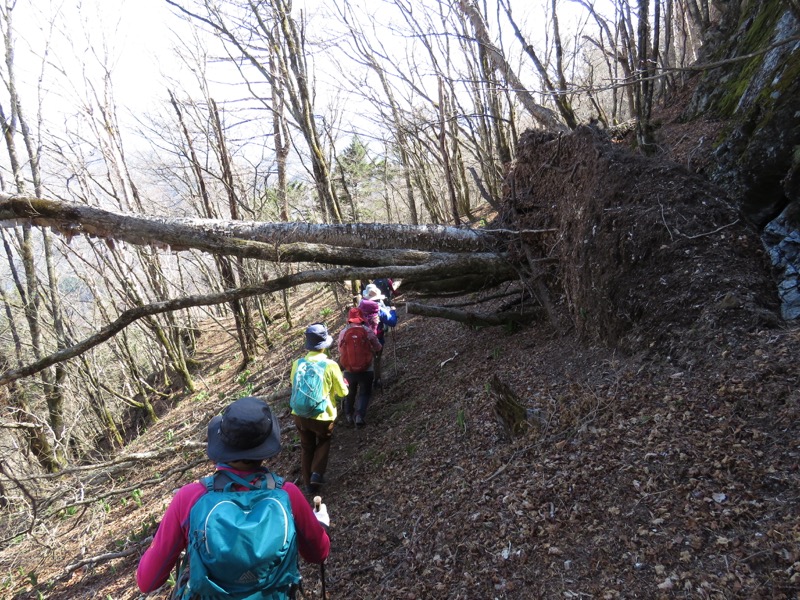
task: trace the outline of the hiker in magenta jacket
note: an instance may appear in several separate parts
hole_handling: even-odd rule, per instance
[[[387,306],[384,302],[387,298],[376,284],[372,283],[364,287],[363,298],[358,306],[367,322],[373,325],[373,329],[382,347],[384,346],[386,329],[396,326],[398,318],[395,306]],[[376,355],[374,363],[374,385],[382,386],[381,377],[382,371],[381,367],[382,349]]]
[[[226,408],[222,415],[214,417],[208,425],[207,455],[216,463],[217,470],[230,471],[252,482],[258,473],[265,472],[262,461],[275,455],[280,451],[280,428],[277,418],[263,400],[253,397],[245,397],[234,402]],[[136,573],[136,581],[141,592],[147,593],[154,591],[166,582],[187,544],[189,513],[196,502],[207,490],[202,482],[194,482],[180,487],[167,509],[150,546],[141,558]],[[308,562],[321,564],[329,555],[330,541],[327,531],[329,522],[327,509],[314,512],[298,487],[285,480],[282,489],[288,493],[296,528],[299,554]]]
[[[370,298],[365,297],[358,303],[358,308],[365,322],[372,331],[377,335],[379,330],[380,316],[380,303]]]
[[[343,409],[346,423],[350,426],[354,424],[360,428],[366,426],[366,411],[371,397],[374,378],[374,356],[382,350],[382,345],[372,330],[366,323],[359,308],[354,307],[349,310],[347,324],[338,336],[337,343],[341,357],[341,349],[347,331],[353,327],[361,327],[366,331],[371,349],[373,353],[373,360],[365,371],[360,372],[344,371],[344,376],[348,383],[349,391],[343,402]]]
[[[300,438],[301,448],[301,469],[303,481],[307,492],[312,495],[318,493],[320,486],[325,483],[325,476],[337,411],[335,402],[337,397],[345,397],[348,393],[348,386],[336,361],[330,359],[325,351],[334,342],[325,325],[321,323],[314,323],[305,330],[305,349],[309,351],[303,358],[313,362],[327,361],[323,376],[323,395],[326,400],[325,410],[319,415],[312,417],[303,417],[291,411]],[[292,363],[290,382],[294,382],[299,360]]]

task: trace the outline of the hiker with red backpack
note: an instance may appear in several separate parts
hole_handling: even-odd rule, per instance
[[[173,598],[184,600],[192,598],[268,598],[278,600],[293,598],[300,581],[297,559],[298,552],[308,562],[322,564],[330,552],[329,517],[324,504],[315,512],[296,485],[272,473],[261,463],[281,452],[280,427],[276,416],[261,398],[244,397],[227,406],[221,415],[213,417],[208,425],[207,455],[217,465],[213,476],[182,486],[171,501],[161,521],[150,546],[141,557],[136,573],[136,581],[141,592],[146,594],[155,590],[166,582],[185,549],[186,554],[178,573]]]
[[[344,377],[348,381],[349,391],[343,402],[343,408],[345,421],[348,425],[360,428],[366,426],[366,411],[371,398],[374,376],[374,356],[381,351],[382,346],[374,332],[366,323],[359,308],[354,307],[349,310],[347,324],[338,336],[339,362],[344,372]]]
[[[290,405],[301,443],[301,472],[306,491],[312,495],[318,493],[321,485],[325,483],[325,476],[337,412],[335,400],[348,395],[348,385],[337,362],[329,358],[325,350],[332,345],[333,340],[324,324],[315,322],[305,330],[305,349],[309,351],[305,356],[293,362],[291,372],[291,390]]]

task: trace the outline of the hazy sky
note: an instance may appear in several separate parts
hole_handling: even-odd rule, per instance
[[[102,62],[111,67],[118,103],[134,110],[151,106],[154,96],[165,97],[164,75],[180,77],[180,69],[171,50],[178,40],[191,39],[187,27],[164,0],[19,0],[15,13],[15,20],[20,36],[31,40],[31,44],[40,52],[45,39],[51,40],[55,50],[51,58],[60,68],[71,73],[97,73]],[[332,2],[323,0],[294,0],[295,11],[302,9],[312,16],[309,38],[324,36],[324,20],[314,14]],[[518,7],[514,12],[520,22],[543,26],[541,16],[543,12],[537,0],[514,0]],[[382,16],[389,12],[383,0],[367,0],[362,15],[378,10]],[[562,0],[559,12],[572,10],[576,4]],[[316,75],[323,84],[327,70],[321,67]],[[100,56],[92,60],[91,52],[107,52],[107,58]],[[314,57],[315,65],[325,58],[323,52]],[[55,33],[48,32],[49,23],[54,20]],[[32,77],[39,69],[31,69],[27,76]],[[568,27],[566,18],[562,18],[562,27]],[[78,86],[77,76],[72,75],[73,83]],[[362,0],[350,0],[355,6]]]
[[[43,80],[43,112],[56,130],[83,106],[96,103],[85,100],[95,94],[102,95],[102,76],[104,67],[110,69],[118,118],[124,126],[135,124],[137,119],[156,112],[167,112],[167,88],[180,92],[181,83],[185,84],[193,98],[202,98],[187,67],[177,60],[173,48],[182,43],[192,46],[193,36],[189,27],[164,0],[18,0],[13,14],[17,33],[17,70],[23,83],[23,106],[32,106],[36,99],[35,87],[42,71],[41,60],[46,48],[49,53]],[[369,129],[371,123],[364,121],[364,99],[352,94],[353,88],[338,66],[331,66],[330,57],[336,54],[332,47],[340,28],[335,19],[326,20],[322,13],[333,4],[332,0],[294,0],[295,12],[303,8],[308,19],[309,64],[316,82],[316,110],[321,115],[332,114],[327,105],[337,103],[337,108],[349,113],[342,117],[343,130],[351,124],[356,128]],[[537,28],[543,31],[546,24],[540,0],[514,0],[516,20],[535,38]],[[364,4],[355,14],[364,20],[366,32],[373,33],[372,26],[392,14],[390,1],[385,0],[350,0],[351,5]],[[218,102],[247,95],[240,83],[236,89],[219,82],[225,77],[211,70],[212,95]],[[391,49],[400,47],[414,37],[382,28],[377,34]],[[520,73],[522,80],[535,86],[537,79],[529,60],[521,60],[529,71]],[[571,26],[565,12],[575,9],[576,3],[560,0],[565,14],[560,22],[564,31]],[[435,5],[438,0],[412,0],[418,13],[421,4]],[[228,79],[239,81],[238,73],[228,70]],[[350,141],[346,131],[337,143]],[[513,60],[521,59],[519,50]]]

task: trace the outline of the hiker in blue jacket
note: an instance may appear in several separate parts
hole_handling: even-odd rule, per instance
[[[363,300],[376,303],[378,304],[378,322],[376,334],[381,346],[385,346],[385,337],[388,330],[396,326],[398,320],[396,308],[385,304],[386,297],[377,285],[373,284],[369,284],[364,289],[363,296]],[[380,387],[382,383],[381,378],[381,364],[382,350],[376,355],[374,367],[374,384]]]

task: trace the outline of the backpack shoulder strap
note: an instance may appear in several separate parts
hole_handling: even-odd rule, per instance
[[[259,488],[268,490],[279,489],[283,486],[283,479],[275,476],[270,471],[266,471],[261,473],[259,477]]]
[[[213,475],[204,478],[200,481],[205,484],[207,491],[227,491],[231,489],[234,484],[253,490],[260,489],[281,489],[284,483],[284,479],[273,474],[269,470],[258,474],[259,483],[252,483],[230,471],[220,470]]]
[[[215,484],[217,472],[209,476],[203,477],[200,481],[206,488],[207,492],[215,490]]]
[[[285,479],[270,472],[266,473],[270,479],[271,478],[273,484],[271,489],[282,489],[283,485],[284,485]]]

